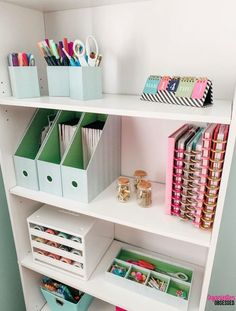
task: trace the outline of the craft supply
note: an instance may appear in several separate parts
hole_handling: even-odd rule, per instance
[[[47,242],[47,240],[39,237],[35,237],[34,240],[35,241],[39,243],[41,243],[46,244]]]
[[[71,249],[69,247],[62,245],[60,245],[59,248],[60,249],[64,251],[70,252]]]
[[[151,184],[149,181],[145,180],[141,180],[138,184],[137,193],[137,198],[138,204],[142,207],[147,207],[151,205],[152,203],[152,193]]]
[[[58,234],[58,237],[68,239],[70,238],[68,234],[61,232]]]
[[[185,292],[182,290],[177,290],[176,292],[176,296],[184,299],[187,299],[187,295],[186,292]]]
[[[60,260],[61,257],[60,256],[55,254],[49,253],[48,256],[49,257],[56,260]]]
[[[72,260],[67,258],[62,257],[61,256],[60,261],[65,263],[67,264],[71,264],[74,262]]]
[[[35,253],[36,252],[41,255],[48,256],[48,252],[43,250],[37,249],[35,249]]]
[[[49,234],[56,235],[57,235],[57,232],[52,229],[48,228],[48,230],[47,228],[45,232]]]
[[[158,290],[165,292],[167,288],[167,282],[163,281],[162,280],[155,277],[151,277],[148,282],[148,286],[149,286]]]
[[[41,231],[45,231],[45,228],[43,226],[35,225],[34,224],[33,229]]]
[[[27,66],[27,67],[31,66],[35,66],[35,59],[33,55],[32,54],[22,53],[13,53],[8,55],[8,64],[11,68],[11,66],[16,67],[21,66]]]
[[[73,248],[70,252],[78,256],[82,256],[83,254],[81,250],[74,249]]]
[[[101,63],[102,57],[99,53],[98,43],[95,38],[91,35],[87,36],[85,44],[79,39],[77,39],[73,42],[68,42],[67,38],[65,38],[57,44],[52,40],[45,39],[47,40],[42,41],[37,44],[40,50],[41,55],[42,55],[49,66],[69,66],[98,67]]]
[[[47,243],[46,244],[53,247],[58,248],[60,248],[60,244],[56,242],[52,241],[47,241]]]
[[[136,170],[134,173],[134,189],[136,193],[137,191],[139,182],[146,177],[147,177],[147,172],[143,170]]]
[[[139,271],[135,272],[137,271],[131,271],[130,276],[129,274],[128,278],[142,284],[146,283],[145,282],[147,277],[146,276],[146,275]]]
[[[127,268],[124,267],[119,265],[120,264],[116,264],[112,265],[112,266],[110,270],[110,272],[116,275],[121,277],[125,277],[125,276],[127,272]]]
[[[82,239],[79,237],[73,236],[69,239],[71,240],[78,243],[82,243]]]
[[[128,178],[124,177],[120,177],[118,178],[117,187],[117,197],[120,202],[127,202],[130,198],[131,194],[130,187],[130,182]]]
[[[83,263],[77,262],[73,262],[72,265],[81,269],[83,269]]]

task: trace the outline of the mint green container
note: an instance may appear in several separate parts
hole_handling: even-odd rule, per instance
[[[83,100],[90,100],[101,99],[102,97],[102,75],[101,68],[99,67],[70,67],[69,69],[70,85],[70,96],[72,99]]]
[[[48,88],[49,92],[49,96],[56,97],[68,97],[70,96],[69,81],[69,66],[48,66],[47,69]]]
[[[9,68],[9,72],[12,91],[12,95],[16,98],[21,99],[26,98],[30,98],[39,97],[40,95],[40,91],[38,78],[37,67],[33,66],[23,66],[15,67],[11,66],[13,67],[7,67]]]
[[[72,303],[61,298],[41,288],[42,293],[47,302],[49,307],[51,311],[87,311],[93,299],[93,297],[92,296],[85,293],[77,304]]]

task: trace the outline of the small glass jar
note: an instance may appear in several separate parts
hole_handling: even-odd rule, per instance
[[[125,202],[129,201],[131,193],[130,188],[130,182],[128,178],[124,177],[120,177],[119,179],[118,177],[117,190],[117,197],[120,202]]]
[[[152,203],[152,193],[151,184],[149,181],[145,180],[141,180],[138,184],[137,197],[138,204],[142,207],[147,207],[151,205]]]
[[[147,178],[147,172],[143,170],[136,170],[134,173],[134,190],[136,193],[138,189],[138,185],[141,180],[143,180],[146,176]]]

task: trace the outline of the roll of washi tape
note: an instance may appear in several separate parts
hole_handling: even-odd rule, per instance
[[[65,238],[65,239],[69,239],[69,235],[63,232],[60,232],[58,235],[58,237]]]
[[[48,228],[48,230],[47,228],[45,232],[49,234],[55,235],[58,233],[52,229]]]
[[[38,225],[34,225],[33,228],[33,229],[41,231],[45,231],[45,228],[42,226]]]
[[[48,252],[47,252],[43,250],[37,249],[34,251],[41,255],[48,256]]]
[[[63,245],[60,245],[59,249],[63,250],[64,251],[70,252],[72,250],[68,247]]]
[[[48,256],[49,257],[56,260],[60,260],[61,257],[60,256],[55,254],[49,253]]]
[[[70,239],[75,242],[82,243],[82,239],[80,237],[72,236]]]
[[[39,243],[41,243],[46,244],[47,242],[47,240],[39,237],[35,237],[34,240],[35,241]]]
[[[72,260],[67,258],[61,257],[60,261],[66,263],[66,264],[70,264],[71,265],[73,261]]]
[[[82,256],[82,251],[76,249],[72,249],[71,252],[72,253],[78,256]]]
[[[61,247],[60,246],[60,244],[56,242],[52,241],[48,241],[47,244],[47,245],[57,248]]]
[[[73,262],[73,266],[77,267],[81,269],[83,269],[83,264],[78,262]]]

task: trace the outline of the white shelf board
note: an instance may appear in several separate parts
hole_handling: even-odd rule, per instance
[[[231,118],[231,111],[232,105],[231,101],[223,100],[215,100],[213,105],[205,108],[198,108],[181,106],[155,102],[141,101],[139,96],[129,95],[119,95],[105,94],[101,100],[79,101],[64,97],[45,97],[26,99],[15,99],[12,97],[4,97],[0,98],[0,105],[24,107],[42,108],[46,108],[63,110],[87,112],[104,113],[114,115],[138,117],[163,119],[202,122],[230,124]]]
[[[177,311],[177,309],[168,305],[147,297],[137,292],[115,285],[106,279],[105,272],[116,256],[121,247],[129,247],[129,245],[120,242],[114,241],[88,281],[81,280],[74,276],[63,273],[60,269],[53,268],[41,263],[34,262],[31,254],[22,260],[21,265],[24,267],[57,280],[87,293],[97,298],[107,302],[113,305],[118,305],[121,307],[130,311],[156,310],[167,311]],[[198,266],[194,266],[194,275],[188,311],[199,311],[199,304],[202,284],[203,276],[203,268]],[[175,263],[184,265],[186,264],[176,260]],[[152,254],[149,251],[148,254]]]
[[[17,186],[11,189],[9,193],[46,204],[51,205],[71,211],[94,217],[141,230],[190,243],[206,247],[210,247],[211,232],[200,230],[196,228],[189,222],[184,222],[174,216],[167,215],[165,212],[165,184],[152,183],[153,201],[152,207],[146,208],[140,208],[135,199],[135,198],[126,203],[120,203],[116,198],[116,182],[114,182],[89,204],[85,204],[39,191],[36,191]]]
[[[125,3],[132,2],[149,1],[147,0],[49,0],[2,0],[2,2],[4,2],[9,3],[28,8],[38,10],[44,12],[49,12],[66,10],[93,7],[105,5],[109,5]]]
[[[103,301],[98,299],[94,299],[88,310],[89,311],[115,311],[115,306],[109,304]],[[52,311],[47,304],[40,310],[43,311]]]

